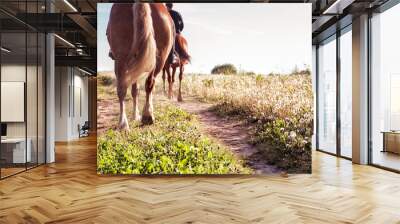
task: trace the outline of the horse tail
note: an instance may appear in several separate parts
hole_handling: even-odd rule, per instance
[[[106,34],[107,39],[110,44],[111,42],[111,38],[110,33],[111,25],[110,20],[107,25]],[[111,48],[110,47],[109,53],[109,57],[113,60],[115,60],[115,58],[112,52]]]
[[[191,61],[191,57],[188,52],[187,42],[186,41],[184,37],[179,34],[178,34],[176,39],[177,41],[176,46],[176,50],[179,56],[179,58],[187,63]]]
[[[151,9],[149,3],[135,3],[133,6],[133,39],[130,54],[132,56],[129,60],[127,64],[127,72],[129,72],[132,83],[136,82],[139,79],[144,75],[153,72],[156,66],[156,60],[157,52],[156,41],[154,35],[153,23],[151,15]]]

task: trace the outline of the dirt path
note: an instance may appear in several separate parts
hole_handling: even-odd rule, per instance
[[[98,134],[102,134],[103,133],[110,128],[115,129],[117,126],[118,117],[119,113],[119,107],[118,100],[114,99],[101,99],[103,100],[98,100],[97,113],[97,130]]]
[[[242,122],[230,119],[222,118],[210,110],[212,106],[212,104],[202,103],[192,98],[186,98],[184,102],[174,103],[181,108],[191,113],[196,114],[203,127],[204,131],[211,136],[215,138],[231,149],[235,154],[243,158],[249,166],[255,170],[257,174],[271,174],[280,173],[280,170],[273,166],[267,165],[264,161],[257,159],[257,149],[252,145],[248,143],[250,136],[250,128]]]
[[[200,122],[205,133],[211,136],[229,148],[234,153],[245,160],[248,166],[252,168],[258,174],[275,174],[280,173],[280,170],[272,166],[265,164],[263,160],[258,159],[257,150],[254,146],[248,143],[250,136],[250,128],[242,122],[220,117],[214,113],[210,111],[212,105],[210,104],[200,102],[192,98],[186,98],[184,102],[178,102],[166,99],[166,96],[155,96],[156,104],[162,102],[167,102],[172,103],[190,113],[197,115]],[[98,133],[102,133],[110,127],[115,129],[117,125],[119,111],[118,102],[116,99],[103,99],[98,102]],[[131,119],[131,110],[129,101],[127,101],[127,111],[128,119]]]

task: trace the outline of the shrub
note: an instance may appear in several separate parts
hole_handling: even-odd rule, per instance
[[[248,76],[255,75],[256,75],[256,73],[251,71],[246,71],[248,72],[244,72],[244,75],[250,75]]]
[[[205,79],[202,81],[204,86],[208,88],[214,87],[213,82],[213,80],[211,79]]]
[[[269,74],[268,72],[268,76],[277,76],[281,74],[279,74],[274,72],[270,72]]]
[[[222,74],[226,75],[233,74],[237,74],[237,70],[235,66],[232,64],[223,64],[221,65],[217,65],[211,70],[211,74]]]
[[[297,74],[306,75],[311,75],[311,71],[310,68],[305,68],[307,69],[304,69],[298,72],[300,73]]]
[[[100,75],[98,76],[98,80],[102,85],[107,86],[109,86],[113,84],[115,79],[112,77],[108,75]]]
[[[261,75],[257,75],[255,79],[256,83],[257,86],[260,87],[262,86],[262,82],[264,81],[264,77]]]
[[[291,75],[310,75],[311,73],[311,71],[308,65],[307,67],[305,64],[305,68],[301,70],[297,67],[299,66],[295,66],[291,73]]]

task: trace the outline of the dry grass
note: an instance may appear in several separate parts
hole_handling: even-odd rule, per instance
[[[184,81],[183,90],[184,94],[189,94],[195,96],[202,101],[213,102],[215,105],[215,110],[222,116],[235,116],[241,119],[245,119],[251,123],[255,124],[253,143],[259,146],[261,152],[267,161],[291,172],[311,172],[311,142],[313,127],[313,98],[311,78],[310,74],[295,74],[293,75],[274,75],[270,76],[254,75],[187,75]]]
[[[228,116],[246,120],[253,127],[254,134],[251,142],[259,148],[260,153],[268,163],[273,164],[292,173],[306,173],[311,172],[311,142],[313,127],[313,98],[311,78],[310,74],[274,75],[265,76],[261,75],[213,75],[185,74],[182,86],[183,96],[194,96],[201,101],[214,103],[216,112],[222,116]],[[109,86],[98,85],[98,99],[107,99],[111,96],[116,96],[115,82]],[[163,93],[161,74],[156,81],[155,93],[159,95]],[[143,85],[139,85],[141,94],[144,94]],[[177,90],[178,84],[178,79],[173,89]],[[127,101],[132,97],[127,93]]]

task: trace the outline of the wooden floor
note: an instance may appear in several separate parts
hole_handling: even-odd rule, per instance
[[[375,150],[373,156],[373,160],[374,164],[380,165],[386,167],[397,170],[400,170],[400,155],[398,154],[393,153],[389,152],[382,152],[378,150]]]
[[[10,167],[12,168],[0,168],[1,170],[1,176],[2,178],[5,177],[21,172],[25,171],[26,169],[25,167],[21,168],[17,167],[19,168]]]
[[[375,223],[400,223],[400,175],[372,167],[353,165],[348,161],[318,152],[313,153],[313,175],[292,175],[287,178],[278,176],[262,177],[239,176],[217,177],[103,177],[96,175],[96,139],[92,137],[68,144],[58,144],[56,152],[57,163],[40,167],[0,181],[0,223],[41,223],[45,222],[56,223]]]

